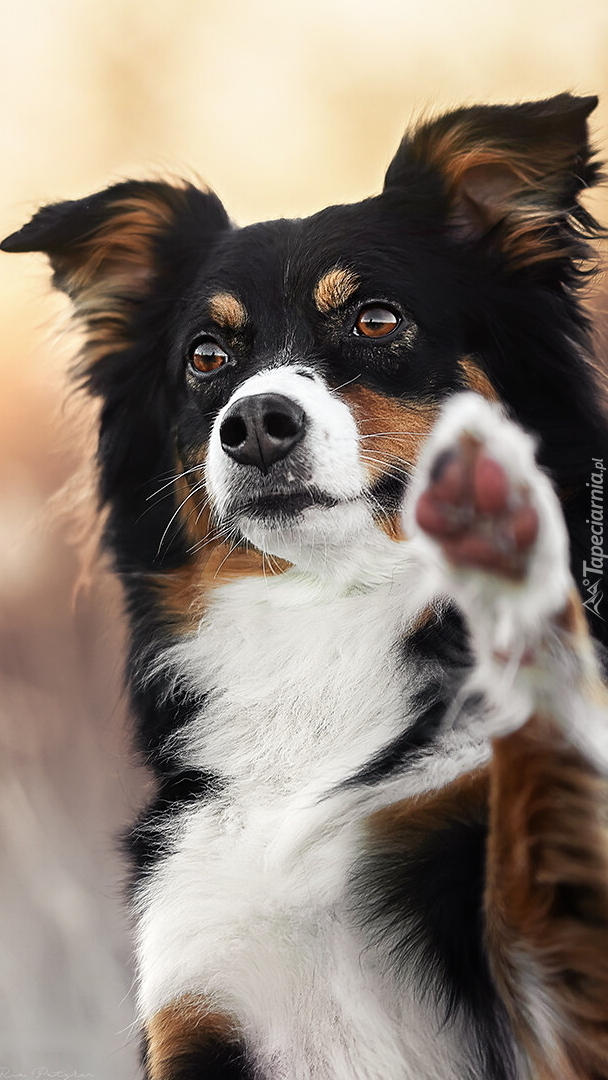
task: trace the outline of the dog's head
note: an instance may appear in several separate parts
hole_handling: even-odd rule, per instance
[[[58,285],[70,295],[87,333],[79,372],[90,392],[102,399],[100,444],[101,496],[111,506],[110,537],[124,570],[183,566],[225,537],[296,563],[309,563],[314,547],[327,555],[372,536],[399,537],[397,515],[409,473],[441,399],[462,388],[501,398],[541,436],[544,459],[563,485],[581,482],[598,422],[591,378],[580,347],[585,326],[572,296],[578,261],[586,254],[583,233],[594,225],[577,202],[578,193],[598,177],[587,144],[586,119],[597,99],[565,96],[527,105],[462,109],[425,124],[406,136],[388,170],[383,193],[355,205],[333,206],[305,220],[269,222],[240,229],[233,226],[216,196],[185,184],[127,181],[84,200],[48,206],[2,245],[8,251],[46,250]]]

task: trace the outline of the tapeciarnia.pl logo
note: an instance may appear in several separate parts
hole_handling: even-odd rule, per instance
[[[587,598],[583,600],[583,606],[605,622],[599,610],[603,595],[603,580],[604,560],[608,558],[603,549],[604,537],[604,475],[606,468],[602,458],[592,459],[593,467],[590,479],[586,486],[590,489],[590,518],[586,520],[590,528],[591,539],[590,552],[590,561],[583,560],[583,579],[582,583],[587,592]]]

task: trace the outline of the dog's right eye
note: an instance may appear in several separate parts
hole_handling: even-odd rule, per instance
[[[190,354],[190,366],[198,374],[209,374],[217,370],[229,362],[229,356],[216,340],[210,337],[207,337],[197,342],[191,349]]]

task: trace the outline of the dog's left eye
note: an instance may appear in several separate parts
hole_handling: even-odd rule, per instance
[[[390,308],[375,304],[366,306],[358,312],[353,331],[356,335],[376,338],[383,337],[391,333],[403,320]]]
[[[190,355],[190,362],[191,366],[196,372],[206,374],[217,370],[229,361],[229,356],[213,338],[208,337],[198,342],[191,350]]]

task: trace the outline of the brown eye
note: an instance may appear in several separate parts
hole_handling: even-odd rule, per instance
[[[196,344],[191,354],[190,361],[193,368],[197,371],[203,373],[207,373],[212,372],[218,369],[228,362],[229,358],[227,354],[215,340],[208,338]]]
[[[371,305],[361,309],[356,319],[354,332],[359,335],[377,338],[386,336],[398,326],[401,320],[395,313],[388,308],[378,305]]]

